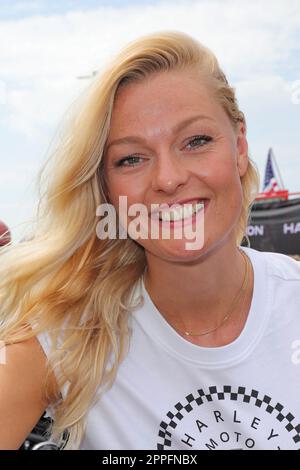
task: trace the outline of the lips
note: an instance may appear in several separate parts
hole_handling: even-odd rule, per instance
[[[163,213],[167,217],[170,213],[170,217],[178,211],[184,213],[181,211],[186,211],[186,215],[188,215],[188,212],[196,209],[197,203],[200,209],[199,203],[204,203],[204,209],[206,208],[210,199],[199,196],[200,197],[196,197],[184,199],[166,203],[155,204],[155,206],[159,205],[155,209],[150,212],[150,217],[157,220]]]

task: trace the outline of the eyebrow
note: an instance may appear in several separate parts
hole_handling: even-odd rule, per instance
[[[206,120],[215,121],[213,118],[205,115],[197,115],[180,122],[179,124],[175,125],[173,129],[172,128],[172,133],[174,134],[180,131],[192,123],[198,120]],[[111,146],[120,144],[139,143],[144,143],[145,141],[146,140],[141,137],[137,136],[126,136],[112,141],[108,144],[105,150],[107,151]]]

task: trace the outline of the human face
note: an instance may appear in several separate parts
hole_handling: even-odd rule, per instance
[[[194,260],[222,242],[236,244],[234,231],[241,212],[242,198],[241,176],[246,172],[248,162],[245,129],[241,125],[238,131],[234,130],[227,115],[199,74],[195,69],[187,69],[183,71],[171,71],[155,74],[141,82],[130,83],[119,89],[116,95],[112,114],[111,125],[104,153],[104,169],[109,201],[118,209],[119,196],[127,196],[128,208],[131,204],[142,203],[151,211],[151,204],[171,204],[178,201],[205,200],[204,219],[204,244],[197,250],[186,250],[186,238],[176,239],[138,239],[138,243],[144,247],[147,253],[171,261],[183,261]]]

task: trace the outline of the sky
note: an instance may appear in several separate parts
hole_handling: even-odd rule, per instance
[[[178,30],[188,33],[210,48],[216,55],[229,81],[236,91],[240,107],[246,115],[250,155],[257,165],[263,178],[268,149],[272,146],[286,189],[300,192],[300,0],[183,0],[66,0],[0,0],[0,218],[10,227],[14,240],[22,239],[27,223],[34,214],[37,201],[35,182],[38,171],[49,154],[52,142],[70,106],[91,82],[91,78],[82,79],[77,77],[90,76],[94,70],[101,70],[110,58],[130,41],[146,33],[163,30]]]

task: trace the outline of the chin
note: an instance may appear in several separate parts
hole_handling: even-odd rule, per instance
[[[187,240],[170,240],[160,241],[150,248],[151,247],[145,247],[145,250],[159,258],[163,259],[167,261],[176,262],[185,262],[195,260],[204,253],[205,249],[203,243],[200,243],[199,246],[194,245],[196,249],[187,249],[186,244],[194,244],[194,241],[186,239]]]

